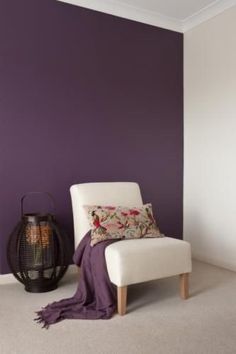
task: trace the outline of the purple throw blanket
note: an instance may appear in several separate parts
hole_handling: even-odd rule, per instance
[[[116,293],[115,286],[110,282],[106,267],[105,256],[105,247],[117,240],[109,240],[99,243],[93,247],[90,246],[90,232],[88,232],[81,241],[73,256],[73,260],[75,264],[81,267],[79,283],[77,290],[73,297],[54,302],[48,305],[40,311],[36,312],[38,316],[35,320],[38,322],[43,324],[43,328],[49,328],[50,325],[58,322],[64,319],[107,319],[111,318],[116,308]]]

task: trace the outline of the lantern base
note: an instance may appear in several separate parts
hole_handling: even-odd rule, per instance
[[[25,286],[25,291],[33,293],[39,293],[48,292],[56,289],[57,288],[57,284],[55,283],[51,284],[47,284],[47,282],[44,283],[44,282],[39,283],[38,281],[33,281],[26,285]]]

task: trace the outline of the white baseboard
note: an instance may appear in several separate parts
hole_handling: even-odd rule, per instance
[[[223,268],[228,270],[236,272],[236,264],[235,264],[228,262],[206,256],[198,254],[194,252],[193,253],[193,259],[195,259],[202,262],[219,267],[219,268]]]
[[[18,280],[14,277],[15,276],[11,273],[7,274],[0,274],[0,285],[4,285],[18,282]],[[66,274],[72,274],[78,272],[78,267],[75,265],[73,264],[68,267]]]
[[[1,274],[0,277],[0,285],[3,285],[12,283],[16,283],[17,281],[17,279],[12,275],[14,274],[9,273],[11,274]]]

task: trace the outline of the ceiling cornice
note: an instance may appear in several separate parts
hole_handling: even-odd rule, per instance
[[[218,0],[216,1],[215,1],[211,4],[203,8],[199,11],[186,18],[182,23],[182,31],[185,32],[212,18],[233,6],[236,6],[236,0]]]
[[[225,10],[233,6],[236,6],[236,0],[216,0],[211,4],[203,8],[199,11],[195,13],[183,20],[178,19],[173,17],[169,17],[162,14],[154,11],[150,11],[139,7],[135,7],[127,4],[118,0],[56,0],[58,1],[79,6],[90,9],[109,14],[143,23],[149,24],[154,26],[163,28],[183,33],[202,23],[219,14]]]
[[[139,22],[149,24],[154,26],[163,28],[179,32],[182,32],[182,23],[177,19],[160,14],[156,12],[147,10],[142,8],[131,6],[127,4],[118,1],[108,0],[58,0],[58,1],[71,4],[80,6],[86,8],[96,10],[100,12],[106,13],[120,17],[133,20]]]

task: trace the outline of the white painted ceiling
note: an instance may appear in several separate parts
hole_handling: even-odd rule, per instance
[[[59,1],[68,3],[91,9],[140,22],[180,32],[184,32],[209,19],[217,15],[223,11],[233,6],[236,6],[236,0],[57,0]]]

